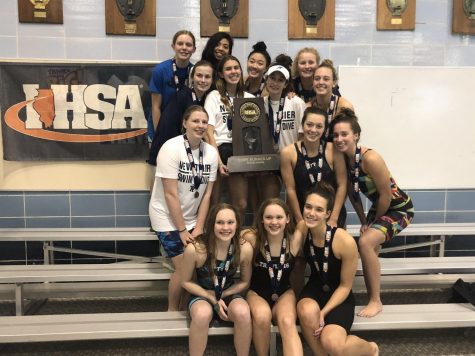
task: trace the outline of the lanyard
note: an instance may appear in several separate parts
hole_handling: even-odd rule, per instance
[[[327,124],[328,122],[327,128],[325,132],[325,140],[328,140],[330,134],[329,133],[330,124],[333,119],[333,118],[335,111],[337,96],[333,94],[332,93],[329,106],[327,110]]]
[[[305,147],[303,141],[301,143],[301,150],[304,157],[305,166],[312,186],[316,182],[320,182],[322,178],[323,156],[323,145],[321,139],[318,152],[318,155],[316,156],[317,164],[312,166]],[[316,178],[314,177],[316,173]]]
[[[261,80],[261,82],[258,90],[255,94],[256,97],[261,97],[263,89],[264,89],[265,85],[265,81],[264,76]]]
[[[224,262],[224,269],[218,270],[218,268],[215,269],[214,283],[215,289],[215,297],[218,302],[221,298],[222,294],[226,281],[227,277],[227,273],[229,269],[233,255],[233,242],[231,241],[226,259]]]
[[[308,231],[307,237],[309,241],[309,245],[311,257],[316,269],[320,276],[323,283],[323,291],[327,293],[330,289],[327,283],[328,271],[328,261],[330,242],[332,235],[332,227],[326,224],[326,230],[324,246],[324,252],[322,264],[322,271],[321,271],[317,261],[317,257],[315,253],[312,236],[310,229]]]
[[[316,95],[314,91],[313,90],[309,90],[303,89],[303,87],[301,83],[300,78],[297,78],[298,88],[297,95],[303,99],[306,103],[312,100],[315,96]]]
[[[274,115],[271,103],[271,100],[269,96],[268,98],[269,123],[270,130],[275,144],[277,144],[279,140],[281,128],[281,125],[283,117],[283,110],[285,102],[285,96],[282,96],[279,101],[279,106],[278,111],[276,114],[277,121],[275,126],[274,123]]]
[[[361,148],[362,147],[356,146],[355,157],[355,164],[350,168],[349,173],[349,178],[352,183],[353,189],[353,196],[356,201],[360,198],[359,193],[360,190],[359,185],[360,166],[361,152]]]
[[[180,81],[178,75],[178,71],[175,58],[172,59],[172,64],[173,74],[176,91],[179,91],[181,88],[182,84],[180,84]],[[187,69],[187,74],[183,85],[187,86],[188,85],[189,69],[190,71],[189,65]]]
[[[278,291],[284,268],[285,268],[285,257],[287,242],[287,238],[284,237],[282,240],[279,262],[277,266],[277,276],[275,276],[274,265],[272,261],[270,252],[270,248],[267,241],[265,243],[265,254],[269,276],[271,280],[272,288],[272,300],[275,301],[278,299]]]
[[[194,195],[195,199],[199,197],[198,189],[202,181],[204,167],[203,160],[203,143],[204,142],[200,141],[199,150],[199,157],[198,174],[197,171],[192,152],[191,147],[187,138],[186,134],[183,135],[184,140],[184,144],[192,172],[193,178],[193,183],[191,187],[191,191],[195,191]]]
[[[229,112],[228,117],[226,121],[227,126],[229,133],[228,132],[228,137],[232,137],[232,131],[233,121],[232,123],[234,112],[234,107],[232,98],[231,98],[227,92],[226,91],[226,96],[229,103]]]

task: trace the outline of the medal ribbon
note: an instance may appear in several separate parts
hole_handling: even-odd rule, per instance
[[[187,138],[186,134],[183,135],[184,140],[184,144],[192,172],[193,178],[192,191],[197,190],[202,182],[203,173],[204,169],[203,158],[203,143],[204,142],[200,141],[199,150],[199,155],[198,174],[197,172],[190,144]]]
[[[227,127],[229,132],[232,132],[232,123],[234,112],[233,100],[231,98],[227,92],[226,91],[226,96],[228,100],[229,104],[229,112],[228,117],[226,121]]]
[[[325,132],[325,139],[327,142],[330,135],[329,130],[331,121],[333,120],[333,117],[335,113],[336,101],[337,98],[336,95],[332,94],[331,97],[329,106],[327,110],[327,124],[328,122],[327,128]]]
[[[173,74],[176,91],[179,91],[181,88],[180,80],[179,80],[177,67],[175,58],[172,59],[172,64]],[[188,65],[187,71],[187,75],[183,84],[184,86],[188,86],[188,81],[190,69],[190,68]]]
[[[360,165],[361,155],[361,147],[357,146],[356,145],[355,158],[355,164],[350,168],[349,173],[349,178],[352,183],[353,189],[353,196],[355,200],[356,200],[360,199],[359,192],[360,191],[359,184]]]
[[[265,85],[265,81],[264,76],[261,80],[261,82],[258,90],[255,95],[257,97],[261,97],[262,93],[262,92],[264,89]]]
[[[320,143],[317,158],[316,156],[317,161],[317,165],[312,167],[305,147],[303,142],[302,140],[301,146],[301,150],[304,157],[305,166],[311,183],[312,185],[316,182],[320,182],[322,178],[323,155],[323,145],[320,139]]]
[[[280,254],[279,263],[277,267],[277,276],[275,276],[274,266],[273,265],[270,252],[270,248],[267,241],[265,243],[265,254],[269,276],[271,280],[273,294],[277,294],[285,263],[285,256],[287,243],[287,239],[284,237],[282,241]]]
[[[227,277],[227,273],[229,269],[233,255],[233,242],[231,241],[226,259],[224,263],[224,268],[220,272],[216,267],[215,272],[214,280],[215,290],[215,297],[218,302],[221,298],[222,294],[226,281]]]
[[[271,103],[270,96],[268,100],[269,121],[269,125],[271,134],[273,138],[275,144],[277,144],[279,140],[281,128],[281,125],[283,117],[283,110],[285,102],[285,96],[282,96],[279,101],[279,106],[278,111],[276,114],[277,121],[275,125],[274,124],[274,115]]]
[[[322,264],[322,271],[320,269],[315,252],[312,236],[310,229],[308,231],[307,237],[309,241],[310,253],[315,266],[319,274],[324,285],[327,285],[328,265],[329,247],[329,243],[331,239],[332,233],[332,227],[326,224],[326,229],[324,247],[324,252]]]

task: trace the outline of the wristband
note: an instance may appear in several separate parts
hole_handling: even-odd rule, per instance
[[[188,229],[185,228],[187,227],[183,228],[182,230],[178,230],[179,233],[183,232]]]

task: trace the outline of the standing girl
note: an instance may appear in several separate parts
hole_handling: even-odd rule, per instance
[[[382,310],[382,303],[380,297],[380,265],[378,257],[381,244],[395,236],[411,223],[414,215],[413,205],[409,196],[397,186],[383,159],[376,151],[362,146],[358,146],[361,130],[358,120],[353,111],[345,108],[341,110],[340,114],[333,120],[330,131],[333,135],[333,141],[336,149],[344,154],[349,176],[349,183],[348,196],[362,224],[358,244],[360,254],[362,262],[364,277],[369,297],[369,304],[359,312],[359,316],[370,317],[374,316]],[[361,191],[373,204],[365,217],[361,199],[359,193]]]
[[[253,47],[253,51],[249,54],[247,62],[247,70],[248,76],[245,82],[245,90],[257,97],[261,97],[265,86],[265,80],[264,75],[268,68],[271,62],[270,54],[267,51],[267,47],[264,42],[261,41],[256,43]]]
[[[298,315],[303,335],[314,355],[339,355],[372,356],[378,354],[378,346],[373,342],[368,342],[349,333],[354,317],[355,301],[352,292],[352,286],[357,267],[358,253],[354,239],[345,230],[327,225],[327,219],[331,216],[335,194],[332,187],[323,182],[312,187],[306,198],[303,214],[304,218],[297,226],[295,235],[304,239],[304,254],[311,271],[311,275],[301,294],[297,307]]]
[[[320,56],[318,52],[315,48],[305,47],[298,52],[294,60],[292,69],[293,85],[296,94],[303,99],[306,103],[311,101],[315,96],[313,85],[313,77],[320,60]]]
[[[281,152],[281,174],[286,188],[287,200],[298,223],[303,219],[302,213],[305,201],[306,192],[313,186],[322,180],[332,185],[336,193],[335,203],[328,221],[331,226],[345,227],[346,211],[344,204],[346,198],[347,178],[345,163],[342,154],[334,149],[333,144],[324,144],[323,136],[327,123],[327,115],[325,111],[311,106],[305,110],[302,121],[303,133],[303,139],[284,148]]]
[[[227,167],[227,159],[233,155],[232,135],[233,119],[233,102],[234,98],[249,98],[254,96],[244,91],[244,85],[242,75],[242,69],[239,61],[235,56],[228,55],[223,57],[218,66],[218,79],[216,83],[217,90],[213,90],[207,97],[205,103],[205,108],[209,115],[210,119],[208,129],[207,139],[213,146],[217,147],[220,155],[219,162],[219,170],[221,177],[228,177],[230,192],[232,203],[238,210],[241,220],[244,221],[244,215],[247,204],[248,186],[247,179],[243,174],[237,173],[229,175]],[[218,179],[213,194],[213,203],[218,203],[221,193],[221,179]]]
[[[289,98],[287,94],[292,91],[292,86],[289,81],[290,79],[290,67],[293,61],[287,55],[281,54],[270,67],[266,74],[266,89],[269,95],[264,98],[264,105],[268,116],[270,133],[272,138],[275,152],[279,153],[284,147],[297,141],[302,131],[301,122],[305,108],[305,104],[303,100],[297,96]],[[280,178],[277,174],[272,173],[259,176],[259,187],[263,199],[274,197],[278,197],[280,192]]]
[[[252,336],[251,327],[251,320],[249,306],[241,295],[248,289],[252,270],[252,248],[250,244],[240,239],[240,225],[239,216],[234,208],[227,204],[218,204],[212,208],[207,219],[205,233],[197,237],[194,244],[188,244],[185,250],[182,272],[182,287],[192,295],[189,304],[189,311],[191,318],[189,337],[189,350],[191,356],[204,354],[207,343],[209,325],[213,318],[234,322],[234,343],[237,355],[248,355]],[[234,279],[238,266],[240,270],[240,279],[235,284]],[[197,282],[192,280],[196,270]]]
[[[207,42],[203,50],[201,59],[209,61],[212,65],[215,70],[217,71],[218,65],[222,58],[226,55],[231,55],[233,46],[233,39],[228,33],[224,32],[217,32],[210,37]]]
[[[150,80],[149,87],[151,94],[152,105],[151,116],[149,121],[148,132],[149,142],[153,142],[152,141],[163,111],[172,95],[189,84],[187,82],[192,65],[189,60],[196,49],[196,44],[194,35],[190,31],[184,30],[179,30],[173,37],[171,46],[175,54],[173,58],[162,62],[155,66]]]
[[[175,137],[181,134],[182,126],[182,121],[183,115],[187,108],[193,105],[197,105],[204,106],[204,102],[207,94],[212,84],[213,76],[213,68],[209,62],[201,60],[191,69],[191,88],[185,87],[173,94],[163,112],[153,139],[150,151],[149,164],[156,165],[156,158],[161,147],[168,139]]]
[[[283,344],[283,354],[293,356],[303,355],[303,350],[296,326],[296,297],[290,285],[290,276],[295,258],[299,252],[302,240],[293,236],[293,224],[290,210],[286,204],[278,199],[267,199],[261,205],[255,217],[253,227],[243,233],[243,237],[250,242],[254,249],[254,262],[250,289],[247,295],[247,300],[251,309],[253,341],[257,356],[269,355],[270,330],[272,319],[278,325]]]
[[[170,278],[168,289],[168,310],[177,310],[183,306],[180,276],[184,246],[193,241],[195,237],[203,233],[203,228],[206,216],[208,212],[213,183],[216,179],[218,159],[218,155],[215,148],[203,141],[208,125],[208,115],[202,106],[191,106],[185,112],[183,119],[184,134],[168,140],[162,147],[158,155],[155,179],[149,207],[149,212],[152,226],[166,252],[171,259],[175,269]]]
[[[307,106],[314,106],[327,112],[327,122],[326,129],[323,138],[328,141],[332,141],[329,137],[329,124],[336,115],[340,112],[342,108],[348,108],[353,110],[353,106],[346,98],[336,95],[333,91],[337,84],[338,77],[332,61],[325,58],[315,71],[313,82],[313,88],[316,94],[315,98]]]

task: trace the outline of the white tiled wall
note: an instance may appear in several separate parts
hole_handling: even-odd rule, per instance
[[[332,58],[336,64],[387,65],[426,65],[475,66],[475,36],[451,35],[452,0],[417,0],[415,31],[376,31],[376,0],[336,0],[336,35],[334,41],[287,41],[287,0],[249,0],[249,39],[237,39],[234,52],[241,60],[245,59],[253,44],[260,39],[266,42],[273,57],[284,51],[292,56],[303,46],[315,46],[323,56]],[[25,58],[83,60],[122,60],[159,61],[169,58],[171,54],[170,44],[173,33],[182,28],[189,29],[199,38],[199,0],[157,0],[157,37],[105,36],[104,0],[63,0],[64,25],[22,24],[18,22],[17,0],[0,0],[0,59]],[[193,60],[197,60],[206,40],[198,38],[198,50]]]

